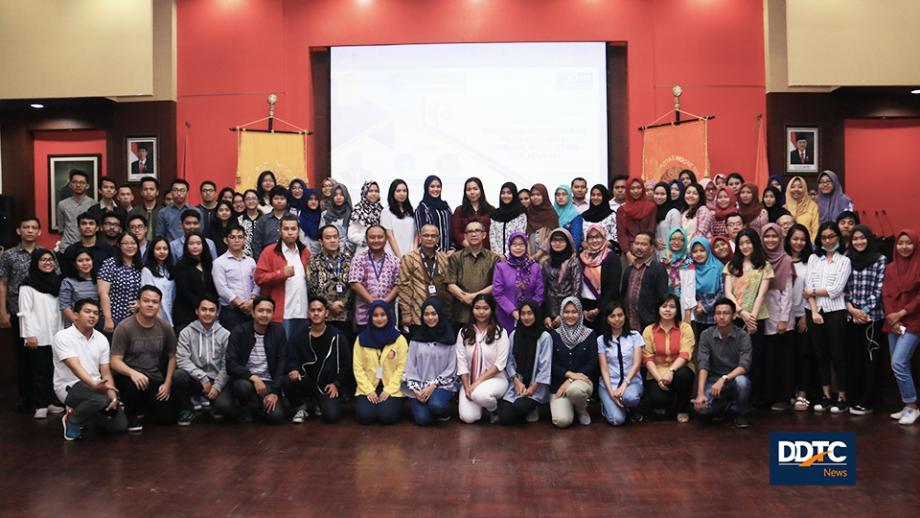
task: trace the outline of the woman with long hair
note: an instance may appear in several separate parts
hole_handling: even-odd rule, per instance
[[[702,236],[709,240],[712,236],[712,224],[714,217],[713,211],[707,205],[706,192],[700,184],[694,183],[685,187],[683,198],[686,208],[681,215],[681,226],[686,232],[689,238],[693,238]]]
[[[820,221],[818,205],[810,197],[807,183],[805,179],[797,176],[792,178],[787,186],[787,191],[785,207],[794,218],[796,223],[803,225],[808,231],[809,235],[817,239],[818,228]]]
[[[914,424],[920,415],[918,409],[916,387],[911,370],[911,361],[920,339],[920,253],[916,250],[920,242],[920,233],[912,229],[905,229],[897,234],[892,263],[887,267],[883,287],[883,304],[886,314],[883,330],[887,334],[892,367],[904,407],[903,409],[889,416],[904,425]]]
[[[618,300],[622,298],[621,288],[622,266],[619,256],[611,250],[605,226],[592,223],[586,227],[585,243],[579,257],[582,274],[581,290],[579,295],[582,303],[586,319],[594,330],[598,328],[597,316],[601,308],[605,307],[611,300]]]
[[[442,198],[443,183],[437,175],[429,175],[424,182],[424,196],[415,211],[415,218],[416,232],[418,233],[423,226],[430,224],[438,228],[440,237],[439,249],[446,253],[452,250],[452,241],[451,210],[449,205]]]
[[[654,232],[656,227],[656,204],[645,197],[644,185],[641,179],[635,177],[628,180],[627,188],[627,198],[625,202],[617,211],[617,234],[621,250],[626,256],[628,263],[632,264],[635,259],[631,249],[635,236],[642,232]]]
[[[215,210],[215,218],[211,226],[211,236],[216,248],[218,256],[224,254],[227,250],[227,246],[225,239],[228,231],[230,227],[239,225],[234,215],[232,206],[228,201],[220,200]]]
[[[484,410],[490,414],[490,422],[498,422],[497,410],[499,401],[508,389],[508,380],[505,371],[509,354],[509,342],[508,335],[495,318],[495,302],[491,295],[480,294],[473,298],[470,322],[459,332],[455,347],[457,358],[457,374],[461,377],[462,387],[459,397],[459,413],[461,421],[471,424],[481,420]]]
[[[263,216],[263,212],[260,210],[258,193],[254,189],[249,189],[243,193],[245,211],[239,215],[238,221],[245,233],[245,252],[247,256],[253,256],[252,245],[254,231],[257,221]]]
[[[256,183],[256,190],[259,202],[259,207],[263,214],[268,214],[272,212],[272,207],[269,193],[277,184],[277,180],[273,172],[269,170],[261,172]]]
[[[361,253],[367,249],[365,235],[368,228],[375,225],[379,225],[383,207],[380,201],[380,190],[377,182],[370,180],[364,182],[361,189],[361,198],[351,213],[347,230],[348,240],[351,244],[355,254]]]
[[[587,403],[593,391],[593,385],[598,369],[596,349],[597,343],[595,332],[584,325],[584,312],[579,299],[573,296],[563,300],[558,311],[561,316],[559,326],[550,332],[553,344],[551,390],[553,394],[550,401],[550,407],[553,424],[561,429],[571,425],[577,416],[580,425],[588,425],[592,422],[587,409]]]
[[[540,260],[545,253],[544,249],[549,239],[550,233],[559,226],[559,220],[550,200],[546,186],[539,183],[532,186],[529,197],[530,203],[527,213],[527,231],[530,250],[530,255],[536,260]]]
[[[400,389],[406,366],[408,355],[408,344],[397,328],[397,322],[392,306],[383,300],[374,300],[369,307],[368,326],[358,336],[353,347],[353,369],[356,382],[355,417],[357,423],[367,425],[377,423],[388,425],[394,424],[400,420],[402,402],[406,396]]]
[[[706,207],[713,211],[715,210],[715,204],[716,194],[718,187],[715,182],[708,178],[704,178],[700,180],[699,185],[702,186],[706,197],[704,198]]]
[[[216,292],[211,273],[211,266],[213,259],[204,239],[199,232],[192,232],[186,238],[184,245],[182,258],[178,261],[174,268],[174,277],[176,289],[176,295],[173,308],[173,327],[180,330],[196,319],[195,310],[203,294],[215,294]]]
[[[427,426],[438,420],[449,419],[449,405],[457,391],[458,385],[455,344],[456,335],[449,320],[449,316],[440,299],[432,297],[424,301],[421,307],[421,324],[414,333],[409,345],[403,378],[402,391],[411,401],[412,412],[415,423],[421,426]]]
[[[575,206],[572,191],[570,185],[562,184],[555,189],[553,206],[557,214],[559,221],[559,227],[568,231],[571,235],[574,241],[577,251],[581,251],[583,236],[583,218]]]
[[[528,245],[526,233],[516,232],[509,235],[507,247],[509,251],[506,259],[498,262],[495,266],[493,274],[493,293],[497,306],[497,319],[504,329],[509,332],[515,328],[515,324],[520,318],[518,307],[523,301],[528,300],[542,303],[544,299],[544,285],[540,264],[530,258],[527,252]]]
[[[614,301],[605,306],[600,322],[601,331],[597,339],[597,351],[601,377],[598,392],[602,405],[603,415],[609,424],[616,426],[625,425],[628,416],[639,406],[643,391],[643,384],[638,374],[642,363],[642,349],[644,345],[642,335],[630,327],[626,310],[622,302]]]
[[[110,257],[103,262],[97,274],[97,284],[100,297],[101,310],[105,317],[104,332],[111,334],[120,322],[131,315],[133,310],[137,305],[138,294],[140,287],[142,263],[137,239],[131,233],[122,233],[116,239],[117,252],[115,257]]]
[[[543,326],[539,302],[532,300],[523,300],[516,309],[519,316],[515,327],[509,338],[510,352],[505,372],[511,382],[498,407],[499,422],[504,425],[512,425],[527,422],[535,422],[539,420],[539,406],[549,401],[552,364],[553,342],[550,335]]]
[[[71,273],[61,281],[58,299],[58,307],[63,318],[64,327],[70,327],[77,317],[74,308],[76,302],[82,299],[89,299],[97,301],[99,298],[93,257],[88,249],[83,248],[77,251],[70,268],[65,270]],[[101,325],[97,323],[97,328],[101,329]],[[105,320],[100,318],[100,322]]]
[[[814,364],[806,317],[807,305],[803,295],[807,273],[807,262],[813,252],[812,243],[807,228],[800,224],[793,224],[785,235],[784,249],[791,258],[794,270],[794,278],[792,292],[792,317],[795,321],[795,331],[790,338],[793,345],[795,362],[794,377],[795,392],[793,396],[793,410],[801,412],[809,410],[811,403],[807,397],[814,397],[815,393],[813,383],[816,378],[813,374]]]
[[[488,227],[489,231],[489,241],[490,249],[495,253],[503,257],[508,257],[510,253],[509,247],[511,235],[517,233],[525,233],[527,229],[527,218],[526,209],[518,197],[516,184],[507,181],[501,188],[499,198],[499,206],[491,214],[491,221]]]
[[[243,193],[234,192],[232,197],[231,204],[234,214],[234,218],[237,219],[246,212],[245,199]]]
[[[156,237],[149,245],[149,251],[141,275],[141,285],[152,285],[158,288],[162,293],[159,316],[165,320],[172,326],[173,322],[172,314],[176,293],[176,287],[174,277],[174,260],[167,240],[162,237]]]
[[[380,214],[380,224],[386,231],[387,241],[386,252],[398,258],[413,250],[417,247],[417,231],[414,216],[414,210],[410,201],[408,187],[405,181],[401,179],[396,179],[391,182],[388,191],[387,199],[388,207]]]
[[[559,326],[560,318],[559,313],[562,301],[569,297],[578,297],[582,287],[582,279],[580,259],[575,251],[575,245],[570,234],[565,229],[559,228],[551,233],[549,240],[549,249],[547,255],[542,264],[542,274],[544,286],[544,322],[547,328],[554,328]]]
[[[760,234],[765,256],[773,269],[774,275],[764,299],[764,303],[769,314],[764,330],[764,345],[765,361],[759,365],[751,363],[752,376],[755,372],[767,381],[764,394],[773,411],[786,411],[789,407],[789,398],[795,387],[794,373],[795,352],[791,332],[795,324],[792,310],[795,270],[791,257],[785,252],[781,228],[775,223],[767,223],[761,230]]]
[[[697,178],[695,174],[692,170],[688,169],[684,169],[679,173],[678,178],[685,188],[694,183],[698,183]]]
[[[481,180],[476,177],[470,177],[464,183],[464,193],[461,205],[456,207],[451,218],[451,234],[454,245],[458,250],[467,247],[465,232],[466,226],[470,221],[477,221],[482,224],[484,231],[488,237],[492,213],[494,208],[488,203]],[[485,240],[484,247],[489,248],[490,242]]]
[[[695,340],[693,329],[688,323],[682,321],[679,300],[676,295],[666,294],[658,303],[658,318],[656,322],[647,326],[642,334],[644,343],[642,360],[646,368],[646,378],[642,403],[647,409],[673,416],[680,423],[688,423],[691,394],[693,386],[694,374],[690,362],[694,352]]]
[[[681,227],[681,215],[678,203],[670,198],[669,184],[665,182],[659,182],[655,185],[653,193],[654,201],[657,207],[655,219],[656,223],[656,251],[661,252],[667,248],[667,240],[672,229]]]
[[[530,193],[531,193],[530,189],[522,188],[517,193],[518,198],[525,209],[529,209],[530,205]]]

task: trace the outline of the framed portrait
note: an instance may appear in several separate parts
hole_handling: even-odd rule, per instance
[[[786,126],[786,133],[787,148],[786,155],[786,173],[817,173],[819,169],[819,128],[815,126]]]
[[[139,183],[144,176],[151,176],[158,179],[158,136],[131,136],[126,138],[126,147],[127,167],[126,174],[127,182],[132,183]]]
[[[71,172],[76,170],[84,172],[89,178],[89,186],[85,196],[95,199],[99,177],[99,171],[101,164],[101,154],[87,154],[85,155],[48,155],[49,189],[49,215],[50,229],[59,231],[56,219],[57,215],[57,206],[59,201],[71,196],[70,179]]]

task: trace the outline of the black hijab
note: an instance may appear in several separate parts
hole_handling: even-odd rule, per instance
[[[433,307],[438,315],[438,323],[433,328],[426,325],[422,317],[421,324],[416,331],[413,337],[414,341],[429,343],[435,343],[452,346],[456,343],[457,336],[450,323],[448,315],[441,300],[435,297],[432,297],[425,300],[421,306],[420,311],[423,315],[425,310],[429,306]]]
[[[851,232],[849,246],[846,254],[849,258],[854,271],[861,271],[875,264],[882,255],[878,250],[876,239],[872,231],[867,226],[859,224],[854,226]],[[867,247],[861,252],[857,251],[853,246],[852,241],[852,237],[856,232],[860,232],[864,234],[867,240]]]
[[[512,182],[505,182],[500,189],[499,204],[498,208],[493,211],[491,215],[492,219],[498,222],[506,223],[523,214],[526,210],[520,201],[516,184]],[[513,200],[509,203],[504,203],[501,199],[501,191],[507,188],[511,190]]]
[[[557,234],[566,239],[566,246],[562,251],[558,252],[554,251],[550,245],[549,249],[549,257],[550,265],[554,268],[560,268],[564,262],[572,257],[574,253],[574,250],[571,239],[566,236],[566,234],[558,230],[555,231],[550,234],[550,242]]]
[[[538,302],[531,300],[525,300],[518,307],[518,311],[527,306],[532,310],[535,316],[534,324],[527,326],[523,325],[519,319],[514,330],[514,340],[512,347],[517,372],[525,386],[530,386],[536,358],[537,343],[544,330],[542,323],[543,319]]]
[[[783,215],[783,213],[785,202],[785,196],[779,189],[773,186],[767,186],[764,191],[764,197],[767,192],[771,192],[774,196],[775,201],[773,206],[768,207],[762,200],[762,206],[767,210],[769,222],[774,223]]]
[[[28,274],[20,286],[28,286],[41,293],[48,294],[57,297],[59,293],[61,281],[61,277],[56,270],[57,264],[55,258],[55,269],[48,273],[40,271],[38,264],[41,258],[45,255],[50,255],[54,258],[54,253],[45,248],[36,248],[30,255],[30,262]]]
[[[589,208],[582,214],[584,222],[599,223],[609,216],[613,211],[610,207],[611,192],[602,184],[596,184],[589,192]],[[602,202],[598,205],[595,205],[590,201],[591,195],[595,189],[599,190],[603,198]]]

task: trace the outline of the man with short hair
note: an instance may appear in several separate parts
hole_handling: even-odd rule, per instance
[[[856,212],[849,210],[844,210],[836,217],[836,222],[840,231],[840,241],[839,246],[842,253],[845,253],[849,247],[852,231],[854,226],[861,223],[859,216]]]
[[[448,289],[447,281],[448,267],[448,256],[437,248],[440,238],[439,230],[435,225],[426,224],[421,227],[419,234],[419,247],[404,254],[401,259],[399,278],[397,282],[398,296],[402,325],[411,327],[413,331],[420,325],[420,309],[424,301],[430,297],[439,297],[446,307],[450,307],[451,298]]]
[[[726,219],[726,231],[728,240],[733,251],[735,250],[735,241],[737,236],[744,227],[742,216],[738,213],[731,213]]]
[[[328,313],[328,303],[323,297],[315,296],[309,302],[308,316],[310,321],[310,328],[305,338],[289,342],[288,347],[287,377],[284,383],[284,391],[295,411],[292,422],[301,423],[309,416],[308,403],[315,414],[320,416],[325,423],[334,423],[340,421],[342,408],[340,393],[348,380],[349,356],[349,346],[344,337],[337,329],[326,324]]]
[[[216,211],[218,203],[217,196],[218,195],[216,183],[210,180],[204,180],[200,185],[200,193],[201,203],[197,206],[203,217],[202,222],[203,234],[208,237],[213,237],[212,231],[212,227],[216,219]]]
[[[140,214],[134,213],[127,218],[127,230],[138,240],[139,248],[139,252],[143,262],[146,260],[146,254],[149,243],[147,237],[147,222],[144,216]]]
[[[254,276],[256,262],[244,253],[245,243],[245,230],[238,225],[234,224],[228,228],[225,237],[227,251],[212,263],[212,278],[219,297],[220,309],[220,322],[223,327],[231,331],[239,324],[251,320],[253,299],[260,293],[260,287],[255,283]]]
[[[283,402],[281,398],[283,380],[286,376],[287,360],[287,340],[283,327],[272,322],[275,309],[274,301],[269,297],[261,295],[253,301],[253,320],[239,325],[232,331],[228,344],[226,356],[226,370],[230,378],[230,389],[236,403],[235,408],[218,408],[225,416],[235,417],[241,422],[250,422],[254,410],[270,424],[281,424],[284,419]]]
[[[227,408],[234,404],[232,393],[224,390],[229,380],[225,367],[225,355],[230,336],[230,332],[217,322],[218,300],[211,295],[204,295],[199,301],[195,309],[197,319],[180,331],[177,342],[176,360],[177,368],[173,377],[174,392],[178,409],[178,426],[187,426],[191,424],[195,416],[194,412],[215,402],[215,408]]]
[[[180,178],[173,181],[172,187],[170,193],[172,196],[172,202],[168,205],[160,209],[156,221],[156,235],[163,236],[171,241],[184,236],[182,217],[183,213],[188,210],[194,210],[199,213],[199,223],[201,218],[201,212],[195,207],[193,207],[187,203],[187,198],[189,191],[189,183],[185,180]]]
[[[571,181],[572,197],[572,201],[573,205],[580,214],[585,212],[590,206],[590,202],[587,196],[588,190],[587,181],[581,177],[577,177]]]
[[[91,299],[79,299],[74,305],[75,320],[71,326],[56,333],[52,343],[54,368],[53,387],[56,397],[66,405],[69,411],[63,416],[64,438],[69,441],[81,438],[83,429],[90,426],[102,429],[110,433],[126,432],[127,424],[125,413],[121,405],[110,368],[110,351],[108,342],[103,334],[94,329],[99,319],[100,309],[98,302]]]
[[[175,398],[171,398],[173,375],[176,368],[176,356],[177,340],[171,325],[159,317],[162,292],[151,284],[140,288],[137,313],[119,323],[114,332],[111,348],[111,367],[115,375],[115,384],[125,405],[125,411],[128,422],[128,431],[139,432],[143,430],[143,418],[152,416],[155,421],[161,424],[174,424],[176,420]],[[167,358],[165,373],[161,368],[161,360],[165,354]]]
[[[95,206],[95,200],[85,195],[90,187],[88,174],[78,169],[72,169],[69,175],[69,185],[72,195],[58,202],[56,223],[62,235],[60,241],[59,250],[63,250],[80,239],[80,234],[78,228],[78,217]]]
[[[399,273],[400,260],[385,251],[386,235],[384,228],[379,225],[371,225],[365,232],[365,239],[368,248],[353,257],[349,270],[348,281],[355,294],[355,322],[359,332],[368,324],[370,303],[376,300],[382,300],[390,304],[394,301],[398,293],[396,284]]]
[[[271,189],[269,196],[272,208],[271,211],[260,218],[255,223],[251,243],[251,247],[254,259],[258,261],[262,250],[272,243],[278,242],[279,238],[281,220],[285,215],[289,213],[288,204],[288,190],[281,186],[276,186]]]
[[[693,401],[695,410],[700,414],[721,417],[726,413],[734,418],[734,423],[737,428],[748,428],[750,423],[744,414],[747,408],[751,387],[751,382],[747,375],[751,368],[752,348],[750,336],[747,332],[733,324],[736,306],[730,299],[722,298],[714,304],[714,313],[715,325],[702,332],[697,349],[697,396]]]
[[[622,292],[625,296],[625,300],[629,321],[634,326],[639,325],[638,329],[642,329],[658,320],[658,302],[668,291],[668,275],[662,264],[656,260],[654,247],[655,239],[654,233],[647,231],[637,233],[632,246],[632,253],[635,258],[632,264],[627,265],[622,278]]]
[[[303,335],[308,326],[307,313],[308,300],[306,270],[310,255],[309,250],[298,239],[300,230],[298,218],[290,213],[282,216],[280,237],[276,243],[268,245],[257,262],[254,277],[261,290],[261,294],[269,297],[278,302],[273,321],[282,325],[288,339]]]
[[[37,240],[41,234],[41,224],[36,216],[27,216],[19,221],[16,232],[19,237],[19,243],[0,254],[0,328],[12,328],[16,334],[12,342],[15,356],[16,374],[19,401],[17,406],[23,409],[31,409],[32,371],[30,357],[18,337],[19,323],[18,315],[19,309],[19,288],[28,274],[31,261],[31,254],[37,246]]]
[[[172,258],[175,263],[178,263],[184,255],[184,247],[187,236],[194,232],[201,232],[200,224],[201,214],[197,209],[186,209],[181,216],[181,223],[183,231],[183,235],[178,238],[171,240],[169,244]],[[212,260],[218,257],[215,244],[210,238],[204,238],[211,256]]]
[[[349,316],[349,309],[353,306],[354,293],[349,282],[350,269],[352,258],[349,252],[340,250],[340,237],[338,227],[328,224],[319,228],[319,232],[321,248],[319,253],[312,256],[308,265],[308,293],[326,298],[329,316],[327,322],[342,332],[348,342],[352,342],[352,322]]]
[[[114,212],[109,211],[104,214],[101,219],[101,232],[104,243],[111,247],[115,247],[119,236],[123,231],[121,218]]]
[[[627,188],[628,177],[624,175],[618,175],[613,177],[611,188],[612,197],[609,203],[611,209],[615,211],[626,202]]]
[[[148,160],[149,156],[149,151],[146,146],[137,146],[137,160],[132,160],[130,166],[132,175],[155,174],[155,169],[152,163]]]
[[[449,258],[447,281],[448,285],[448,290],[453,296],[455,300],[451,301],[450,312],[452,321],[459,324],[465,324],[469,322],[473,298],[480,294],[491,294],[493,289],[492,283],[494,268],[499,259],[498,255],[483,247],[485,236],[484,226],[477,221],[470,221],[465,228],[465,232],[468,246],[458,252],[453,253]]]
[[[103,220],[104,216],[110,213],[115,213],[122,222],[126,216],[127,212],[119,207],[114,200],[118,190],[118,186],[114,179],[107,177],[100,178],[99,201],[87,210],[96,220],[99,224],[103,224]]]
[[[116,196],[117,207],[123,211],[127,217],[133,209],[133,202],[135,198],[133,191],[129,185],[123,185],[118,188]]]
[[[62,261],[66,276],[71,276],[75,275],[72,265],[80,250],[84,248],[88,250],[93,259],[93,271],[97,273],[105,259],[116,256],[115,249],[97,237],[98,224],[96,219],[86,211],[78,216],[78,225],[80,236],[80,241],[72,244],[65,249],[63,254],[64,260]]]
[[[156,224],[161,206],[158,201],[159,195],[159,183],[156,178],[147,176],[142,178],[141,183],[141,193],[142,203],[131,210],[128,215],[139,215],[144,216],[147,226],[147,233],[146,240],[151,241],[155,236]]]

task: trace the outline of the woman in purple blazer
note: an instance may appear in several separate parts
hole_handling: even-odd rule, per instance
[[[498,305],[496,315],[499,322],[505,330],[509,332],[514,329],[518,314],[517,308],[523,300],[532,300],[542,304],[544,297],[544,287],[540,265],[527,255],[528,243],[526,234],[519,232],[514,232],[509,237],[509,257],[496,264],[493,276],[493,295]]]

